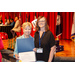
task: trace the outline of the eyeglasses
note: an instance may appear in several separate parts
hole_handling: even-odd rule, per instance
[[[42,21],[38,21],[38,23],[42,23],[40,22],[44,23],[46,21],[44,20]]]

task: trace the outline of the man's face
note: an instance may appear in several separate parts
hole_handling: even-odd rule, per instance
[[[10,20],[10,22],[13,22],[13,20]]]

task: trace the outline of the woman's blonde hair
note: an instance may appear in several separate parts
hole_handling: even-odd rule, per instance
[[[32,28],[32,26],[30,22],[25,22],[22,24],[23,30],[26,26],[30,26],[31,30]]]

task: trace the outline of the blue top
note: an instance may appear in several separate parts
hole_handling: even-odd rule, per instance
[[[17,39],[20,39],[25,38],[24,33],[23,35],[17,38],[16,41],[14,53],[14,58],[16,53],[17,54],[18,54],[17,43]],[[31,36],[29,36],[29,38],[34,38]]]
[[[13,26],[13,28],[15,24],[14,20],[10,25],[11,26]]]

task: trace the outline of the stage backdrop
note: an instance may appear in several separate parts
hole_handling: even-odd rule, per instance
[[[62,32],[61,39],[70,39],[71,35],[71,31],[73,18],[73,12],[60,12],[61,20]],[[54,37],[56,37],[56,23],[57,13],[59,12],[36,12],[36,16],[38,19],[38,16],[45,16],[47,19],[49,27],[51,32],[53,33]],[[5,18],[10,19],[8,18],[13,18],[14,20],[15,16],[18,16],[19,18],[19,12],[0,12],[0,16],[2,16],[3,24],[5,24]],[[21,12],[21,15],[22,23],[26,22],[26,13],[27,15],[27,19],[30,23],[31,22],[34,20],[35,12]]]

